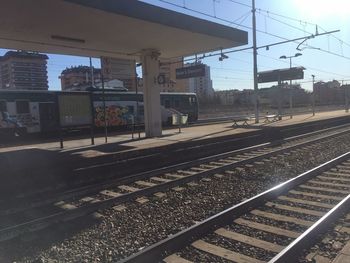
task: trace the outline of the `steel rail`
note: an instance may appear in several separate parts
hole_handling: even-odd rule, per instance
[[[350,194],[347,196],[333,208],[329,211],[321,218],[300,236],[273,258],[268,263],[292,263],[296,262],[297,257],[302,253],[302,251],[312,246],[316,241],[320,239],[321,234],[327,231],[332,223],[333,223],[338,219],[344,214],[350,210]]]
[[[323,136],[313,140],[301,143],[284,148],[276,150],[243,160],[228,164],[181,178],[177,179],[133,192],[125,194],[98,202],[89,204],[70,210],[61,211],[56,213],[23,223],[0,229],[0,241],[8,240],[22,234],[34,231],[48,226],[52,224],[66,221],[81,217],[92,213],[100,209],[105,209],[118,204],[143,196],[148,195],[183,184],[208,176],[241,166],[249,163],[254,162],[276,155],[296,149],[300,147],[310,145],[336,135],[332,134],[331,135]],[[154,173],[147,173],[136,177],[138,180],[150,177]],[[217,155],[221,158],[232,155],[232,153],[225,153]],[[160,169],[162,172],[167,171],[173,171],[175,167],[169,168],[167,166],[164,170]],[[342,131],[336,134],[338,136],[350,132],[346,130],[347,131]],[[233,152],[238,153],[245,149],[233,151]],[[207,157],[203,159],[210,160],[214,157]],[[193,162],[195,163],[201,161],[199,160]],[[259,147],[267,147],[263,144],[264,146]]]
[[[204,236],[210,232],[233,222],[233,220],[275,198],[286,193],[290,190],[299,185],[342,162],[350,158],[350,151],[340,156],[316,167],[291,179],[272,188],[249,199],[231,207],[209,218],[186,229],[180,232],[144,249],[139,252],[124,259],[118,262],[120,263],[131,262],[129,263],[159,262],[167,256],[174,253],[191,244],[195,240]]]
[[[76,188],[72,190],[66,191],[54,197],[46,197],[45,200],[40,199],[38,202],[27,203],[22,197],[19,201],[19,204],[14,205],[14,209],[0,210],[0,215],[7,215],[11,213],[19,212],[45,205],[59,201],[63,201],[75,197],[79,197],[108,188],[121,184],[126,184],[131,183],[135,180],[142,180],[154,176],[170,172],[175,170],[186,169],[190,167],[213,161],[233,155],[237,155],[251,151],[258,150],[265,147],[275,147],[284,143],[290,142],[294,140],[303,139],[312,136],[335,130],[344,128],[350,124],[345,124],[339,126],[316,131],[300,135],[293,136],[277,142],[270,142],[256,145],[215,155],[173,165],[152,170],[147,172],[139,173],[120,179],[109,180],[103,183]],[[327,137],[344,135],[344,130],[337,133],[329,135],[324,135]]]

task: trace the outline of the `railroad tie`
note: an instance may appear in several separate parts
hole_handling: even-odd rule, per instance
[[[321,176],[317,176],[317,178],[322,180],[337,181],[346,182],[350,182],[350,178],[343,178],[335,177]]]
[[[323,173],[323,174],[331,176],[344,177],[350,177],[350,175],[347,173],[342,173],[338,171],[336,172],[327,171]]]
[[[140,190],[141,189],[125,185],[121,185],[117,187],[120,189],[128,192],[135,192]]]
[[[116,192],[108,190],[104,190],[99,192],[102,194],[110,197],[116,197],[122,195],[121,193]]]
[[[279,245],[252,237],[245,235],[221,228],[220,228],[215,231],[215,233],[226,238],[233,240],[250,245],[256,247],[261,248],[265,250],[274,252],[278,253],[284,249],[284,247]]]
[[[324,182],[315,180],[309,180],[311,181],[307,181],[310,183],[322,185],[328,186],[339,187],[350,188],[350,185],[346,184],[340,184],[328,182]]]
[[[255,263],[262,263],[265,261],[261,261],[257,259],[244,255],[238,253],[209,243],[203,240],[197,240],[191,244],[193,247],[200,250],[217,256],[222,258],[236,262]]]
[[[319,194],[307,192],[292,190],[290,190],[289,193],[297,195],[302,195],[316,198],[321,199],[340,201],[344,199],[341,197],[327,195],[323,194]]]
[[[182,191],[185,189],[182,187],[175,187],[171,189],[175,191],[178,192]]]
[[[277,198],[280,200],[286,201],[288,202],[297,203],[309,205],[325,208],[331,209],[335,206],[330,204],[318,202],[305,200],[303,199],[292,198],[284,196],[281,196]]]
[[[317,210],[306,209],[298,207],[291,206],[278,204],[276,203],[271,202],[267,202],[265,205],[269,207],[271,207],[275,208],[292,212],[304,214],[316,216],[322,217],[325,213],[326,212],[315,211]]]
[[[187,260],[175,254],[173,254],[163,259],[164,262],[167,263],[192,263],[192,261]]]
[[[304,185],[301,185],[298,187],[311,190],[313,190],[327,192],[338,194],[341,193],[341,194],[345,194],[345,195],[349,194],[349,191],[340,190],[336,189],[332,189],[321,187],[316,187]]]
[[[171,174],[167,173],[166,175],[165,173],[165,176],[175,179],[180,179],[185,177],[187,176],[176,174]]]
[[[137,202],[141,204],[143,204],[149,202],[149,199],[144,196],[137,198],[136,201]]]
[[[62,209],[67,210],[72,210],[77,208],[76,206],[68,203],[63,202],[65,201],[62,201],[55,203],[55,207],[56,206]]]
[[[139,180],[140,181],[137,181],[134,183],[140,186],[147,187],[152,187],[158,185],[150,182]]]
[[[164,183],[172,181],[172,180],[164,178],[158,177],[151,177],[150,179],[154,181],[155,181],[159,182]]]
[[[78,201],[85,202],[86,203],[91,202],[95,200],[96,199],[88,196],[83,198],[82,198]]]
[[[154,197],[155,196],[159,198],[162,198],[166,196],[166,194],[162,192],[156,192],[158,193],[154,193]]]
[[[263,224],[248,220],[241,218],[239,218],[235,220],[234,223],[252,228],[262,231],[271,233],[292,238],[297,238],[301,234],[296,232],[288,230],[273,226]]]
[[[281,215],[273,213],[271,213],[259,210],[252,210],[250,213],[255,215],[271,219],[273,220],[285,222],[297,224],[304,226],[310,227],[311,226],[315,223],[314,222],[300,219],[293,217]]]

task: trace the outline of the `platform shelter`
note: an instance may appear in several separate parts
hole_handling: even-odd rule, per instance
[[[157,81],[159,73],[159,59],[174,59],[195,54],[239,46],[247,44],[248,40],[247,32],[159,7],[135,0],[4,0],[0,9],[0,48],[26,50],[50,53],[86,56],[91,57],[106,57],[135,59],[142,64],[143,70],[145,121],[146,137],[153,137],[160,136],[162,132],[161,126],[159,85]]]

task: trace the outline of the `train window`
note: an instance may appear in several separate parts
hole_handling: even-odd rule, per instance
[[[134,106],[127,106],[128,110],[128,113],[133,114],[134,114]]]
[[[139,111],[139,115],[143,115],[144,113],[144,106],[142,105],[140,105],[138,109]]]
[[[170,108],[170,100],[166,99],[165,102],[165,108]]]
[[[177,99],[175,99],[174,102],[174,106],[176,107],[180,107],[180,101]]]
[[[7,112],[7,108],[6,101],[0,101],[0,112]]]
[[[29,107],[29,101],[16,101],[16,108],[17,114],[25,114],[30,112]]]
[[[192,105],[193,104],[193,100],[192,97],[187,98],[189,99],[189,105]]]

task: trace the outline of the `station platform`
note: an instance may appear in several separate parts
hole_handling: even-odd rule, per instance
[[[162,137],[152,138],[146,138],[143,132],[140,133],[140,139],[138,133],[134,133],[133,139],[131,133],[125,134],[112,133],[108,135],[108,144],[105,143],[105,137],[100,134],[95,138],[95,145],[91,145],[91,138],[71,138],[64,141],[64,148],[60,149],[60,144],[58,140],[48,142],[23,145],[9,146],[0,146],[0,153],[19,151],[29,149],[38,149],[52,151],[67,152],[74,151],[74,154],[79,154],[87,158],[124,151],[140,150],[179,143],[200,141],[201,140],[212,139],[257,131],[265,128],[282,127],[286,127],[295,125],[315,122],[329,120],[342,117],[350,116],[350,113],[347,113],[343,110],[332,111],[316,113],[314,117],[311,113],[295,115],[291,118],[288,116],[283,116],[282,120],[264,122],[264,116],[261,116],[260,122],[256,124],[254,119],[248,120],[248,125],[239,125],[244,122],[238,122],[238,126],[233,126],[233,121],[227,121],[220,123],[214,123],[181,127],[181,133],[178,127],[164,130]],[[115,145],[115,152],[107,145]],[[108,150],[104,151],[104,144]]]

